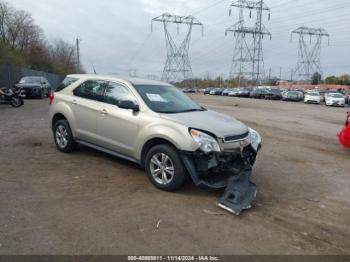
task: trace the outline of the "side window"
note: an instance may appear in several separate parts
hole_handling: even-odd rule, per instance
[[[102,103],[103,99],[103,95],[106,84],[106,82],[97,80],[88,80],[83,83],[75,89],[74,88],[73,94],[76,96],[92,100],[101,101]]]
[[[108,85],[107,89],[106,87],[105,97],[105,101],[106,103],[118,106],[119,105],[119,101],[129,100],[134,101],[135,99],[134,95],[132,94],[128,88],[120,84],[111,82]]]

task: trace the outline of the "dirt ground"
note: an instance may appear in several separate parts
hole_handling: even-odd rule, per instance
[[[257,184],[259,193],[252,209],[237,217],[226,212],[215,205],[222,192],[200,190],[189,181],[182,190],[176,193],[160,192],[150,184],[144,172],[135,165],[114,157],[83,147],[73,154],[67,155],[58,152],[53,143],[48,121],[48,101],[30,100],[20,110],[0,105],[0,254],[248,254],[350,254],[350,152],[339,145],[336,134],[344,124],[347,109],[295,103],[194,95],[194,99],[209,108],[238,118],[260,132],[263,138],[263,148],[254,170],[253,180]],[[219,212],[223,215],[212,215],[205,211]]]

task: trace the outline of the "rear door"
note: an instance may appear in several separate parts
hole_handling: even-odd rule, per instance
[[[76,134],[77,138],[88,142],[96,144],[98,143],[97,126],[97,120],[100,115],[104,92],[107,85],[107,82],[99,80],[87,80],[73,90],[72,109],[75,118],[76,126]]]
[[[134,156],[135,151],[134,147],[137,139],[139,127],[138,126],[140,116],[140,112],[135,112],[131,110],[119,108],[118,105],[119,101],[128,100],[137,102],[136,98],[129,88],[123,84],[115,82],[109,82],[105,92],[104,102],[98,120],[98,133],[104,147],[127,156]]]

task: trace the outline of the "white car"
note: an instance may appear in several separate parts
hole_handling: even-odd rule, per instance
[[[240,88],[235,88],[229,92],[228,95],[229,96],[237,96],[240,90]]]
[[[308,92],[307,94],[306,92],[304,99],[304,103],[313,103],[320,104],[321,100],[321,96],[319,92]]]
[[[331,93],[327,95],[325,99],[326,105],[327,106],[339,106],[344,107],[345,105],[345,99],[343,95],[339,93]]]

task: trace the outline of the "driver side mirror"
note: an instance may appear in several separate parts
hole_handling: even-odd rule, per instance
[[[118,105],[120,107],[118,108],[126,109],[130,109],[134,111],[135,112],[139,112],[140,110],[139,105],[132,101],[128,100],[123,100],[125,101],[120,101]]]

